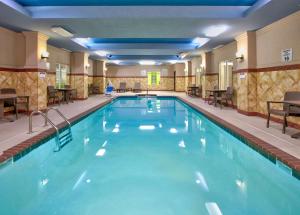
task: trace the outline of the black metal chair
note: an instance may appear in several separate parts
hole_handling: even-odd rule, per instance
[[[77,91],[76,89],[72,89],[72,90],[65,92],[67,93],[66,97],[67,101],[71,101],[72,103],[75,101],[73,100],[77,98]],[[65,85],[65,88],[70,89],[71,89],[71,85]]]
[[[29,96],[17,96],[17,99],[8,99],[4,101],[4,107],[13,107],[14,109],[15,115],[16,113],[16,117],[18,120],[18,116],[19,108],[21,105],[25,106],[27,114],[29,114]],[[12,88],[4,88],[0,89],[0,94],[17,94],[16,89]]]
[[[53,87],[55,86],[48,86],[47,89],[47,94],[48,102],[49,104],[51,99],[53,100],[53,104],[55,104],[55,100],[57,100],[58,104],[60,105],[61,98],[60,97],[59,92]]]
[[[118,87],[117,92],[126,92],[126,82],[120,82],[119,89]]]
[[[134,92],[141,92],[142,91],[141,87],[141,83],[139,82],[135,82],[134,86],[132,90]]]
[[[272,115],[281,116],[283,118],[283,127],[282,127],[282,133],[285,133],[286,132],[286,127],[288,127],[287,117],[291,116],[300,117],[300,108],[299,107],[291,106],[287,104],[284,101],[300,101],[300,92],[297,92],[297,91],[290,91],[290,92],[286,92],[284,96],[284,101],[267,101],[267,111],[268,111],[268,117],[267,117],[267,128],[269,128],[269,121],[270,121],[271,113]],[[275,109],[271,107],[271,104],[282,104],[282,109],[278,109],[278,108]]]
[[[226,92],[222,94],[216,98],[218,104],[219,103],[220,105],[220,107],[221,109],[224,101],[227,107],[229,105],[228,101],[230,101],[231,106],[233,107],[234,103],[233,105],[233,88],[231,87],[227,87]]]

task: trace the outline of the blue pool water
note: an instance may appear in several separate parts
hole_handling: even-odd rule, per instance
[[[14,163],[0,168],[0,215],[33,215],[37,214],[78,215],[191,215],[285,215],[300,214],[300,181],[287,173],[194,110],[173,98],[154,98],[150,99],[120,98],[89,116],[72,127],[74,139],[59,152],[53,152],[56,140],[52,139]]]

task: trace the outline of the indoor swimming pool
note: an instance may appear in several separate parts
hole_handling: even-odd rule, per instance
[[[0,214],[14,215],[18,214],[27,215],[39,214],[48,215],[52,214],[63,215],[93,215],[97,214],[110,215],[239,215],[297,215],[300,210],[300,181],[289,174],[287,170],[276,165],[192,108],[174,97],[155,97],[151,98],[123,97],[114,100],[109,104],[91,114],[72,126],[73,140],[58,152],[54,152],[55,138],[51,139],[15,162],[0,167]]]

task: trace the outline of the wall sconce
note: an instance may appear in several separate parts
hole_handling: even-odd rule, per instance
[[[45,51],[44,50],[41,54],[41,59],[46,60],[49,58],[49,52]]]
[[[90,69],[90,64],[87,64],[85,67],[87,71],[89,67]]]
[[[244,59],[244,57],[242,53],[241,52],[237,52],[236,55],[236,60],[240,61],[241,63]]]

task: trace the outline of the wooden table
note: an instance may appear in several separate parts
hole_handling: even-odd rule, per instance
[[[292,101],[294,100],[290,100],[288,101],[284,101],[282,102],[290,106],[295,106],[300,108],[300,101],[298,100]],[[293,138],[299,138],[300,136],[300,132],[296,133],[290,136]]]
[[[228,91],[226,90],[212,89],[214,90],[206,90],[207,92],[212,93],[214,98],[212,102],[212,103],[209,104],[214,104],[215,107],[217,104],[217,97],[222,95],[224,93]]]
[[[58,88],[54,89],[56,90],[63,93],[63,101],[65,101],[68,105],[69,100],[69,96],[68,98],[67,93],[68,93],[74,90],[75,89],[69,88]]]
[[[4,101],[7,100],[12,100],[10,99],[14,100],[16,107],[17,110],[17,96],[16,94],[0,94],[0,120],[4,118]],[[17,111],[16,112],[16,119],[17,117]],[[14,120],[9,120],[12,121]]]

